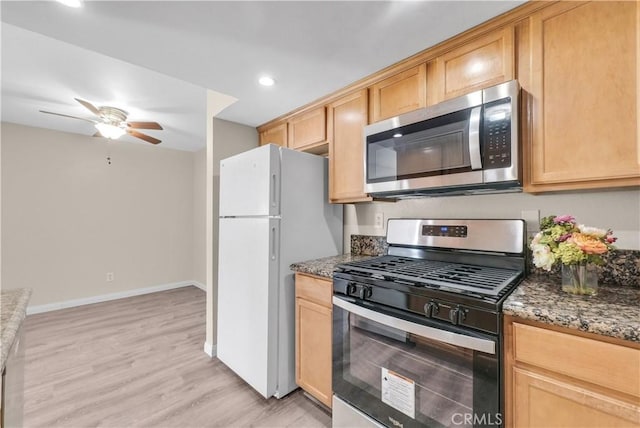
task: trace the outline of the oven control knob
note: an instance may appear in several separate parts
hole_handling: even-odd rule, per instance
[[[459,306],[455,308],[450,310],[449,314],[449,318],[452,323],[452,324],[457,325],[462,323],[466,318],[466,314],[467,310],[464,309]]]
[[[437,303],[435,302],[430,302],[424,306],[424,310],[428,318],[429,317],[430,318],[436,315],[439,311],[439,307]]]
[[[369,286],[364,286],[364,285],[360,288],[359,292],[359,296],[362,300],[366,300],[364,299],[371,297],[372,293],[372,288]]]
[[[347,285],[346,290],[346,294],[349,296],[355,294],[357,290],[357,286],[355,282],[349,282]]]

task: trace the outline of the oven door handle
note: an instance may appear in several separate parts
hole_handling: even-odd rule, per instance
[[[349,312],[367,319],[381,324],[385,326],[408,332],[427,338],[441,342],[464,348],[478,351],[493,355],[496,355],[496,343],[490,340],[464,335],[419,324],[408,321],[381,313],[349,302],[336,296],[333,296],[333,304]]]

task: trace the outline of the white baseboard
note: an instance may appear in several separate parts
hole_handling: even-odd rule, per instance
[[[164,284],[112,293],[65,301],[33,306],[28,306],[26,311],[27,315],[41,313],[68,308],[97,303],[146,294],[189,286],[195,286],[199,288],[205,289],[201,284],[194,281],[182,281],[180,282]]]
[[[204,351],[208,356],[212,358],[216,356],[217,347],[208,342],[205,342],[204,345]]]
[[[206,292],[206,285],[201,283],[197,281],[191,281],[191,285],[192,285]]]

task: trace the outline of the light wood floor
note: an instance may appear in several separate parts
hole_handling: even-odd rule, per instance
[[[30,316],[25,321],[26,358],[25,373],[25,427],[181,427],[330,427],[330,416],[297,391],[282,399],[264,399],[217,359],[210,359],[203,351],[205,332],[205,293],[193,286],[168,291]]]

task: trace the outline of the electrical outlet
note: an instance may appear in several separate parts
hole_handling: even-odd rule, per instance
[[[374,227],[379,229],[383,229],[384,227],[384,214],[381,212],[376,212],[374,218]]]
[[[112,272],[107,272],[106,275],[106,280],[107,282],[111,282],[114,281],[114,273]]]

